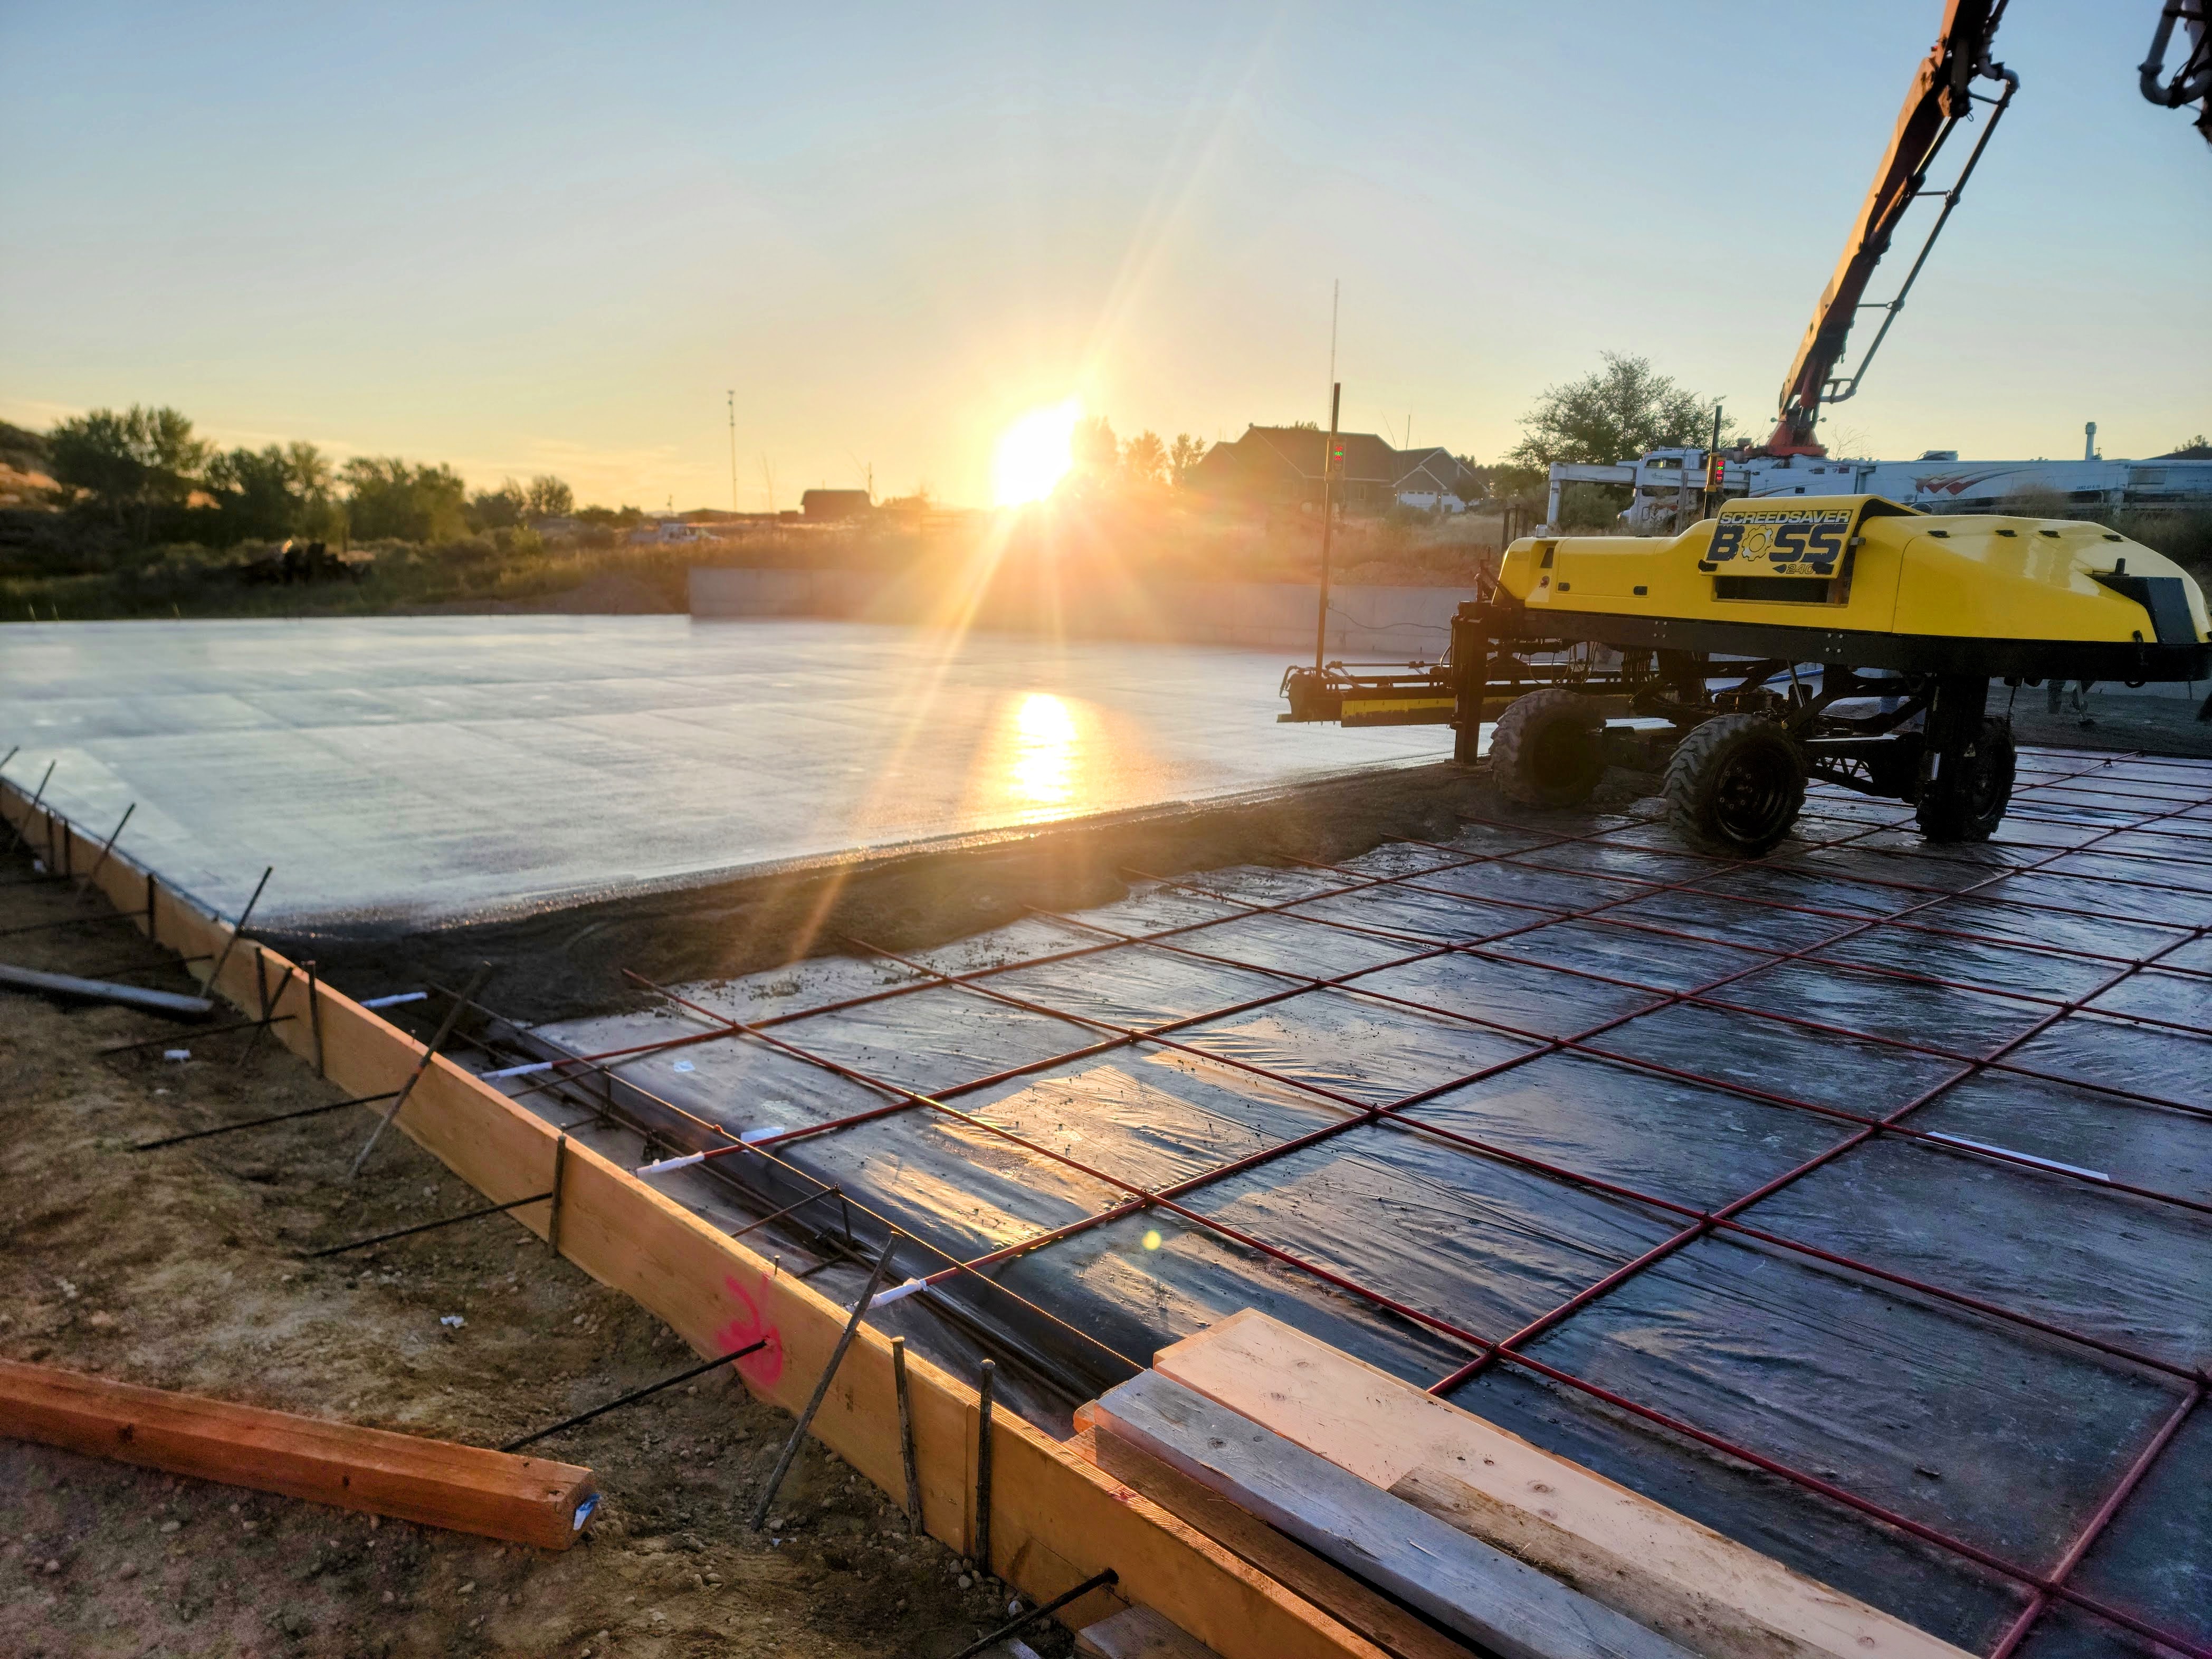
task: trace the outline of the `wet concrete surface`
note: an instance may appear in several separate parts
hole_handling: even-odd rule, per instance
[[[133,801],[127,849],[210,905],[234,915],[266,865],[276,870],[258,915],[270,923],[329,920],[449,922],[860,848],[884,848],[1179,801],[1215,799],[1353,769],[1438,760],[1449,752],[1444,727],[1358,731],[1276,725],[1279,652],[974,635],[812,621],[696,623],[684,617],[465,617],[69,623],[0,630],[0,747],[22,745],[5,775],[30,787],[56,761],[49,799],[103,836]]]

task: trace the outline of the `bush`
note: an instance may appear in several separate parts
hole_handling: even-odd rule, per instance
[[[2202,583],[2212,584],[2212,509],[2169,509],[2142,508],[2115,513],[2104,519],[2107,526],[2167,556],[2192,572]]]
[[[1631,503],[1633,493],[1627,487],[1580,483],[1565,484],[1561,490],[1559,529],[1563,531],[1607,533],[1622,533],[1618,517]]]

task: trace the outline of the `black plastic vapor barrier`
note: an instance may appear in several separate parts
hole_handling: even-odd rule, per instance
[[[901,1274],[928,1274],[931,1303],[1075,1392],[1108,1388],[1164,1345],[1254,1306],[1970,1650],[2043,1655],[2212,1650],[2212,1433],[2201,1409],[2212,1337],[2212,763],[2030,752],[2009,818],[1986,846],[1928,846],[1895,805],[1816,789],[1796,838],[1757,865],[1699,856],[1649,817],[1562,815],[1468,826],[1449,843],[1392,845],[1340,868],[1243,869],[1137,884],[1129,899],[1074,917],[1042,916],[913,957],[857,953],[728,983],[677,988],[663,1008],[539,1030],[538,1042],[584,1054],[739,1023],[714,1040],[631,1059],[585,1085],[667,1146],[701,1152],[757,1140],[702,1165],[771,1209],[836,1188],[802,1219],[830,1231],[851,1220],[859,1259],[902,1229]]]

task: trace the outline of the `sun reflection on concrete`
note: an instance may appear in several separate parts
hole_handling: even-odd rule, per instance
[[[1065,700],[1050,693],[1033,692],[1024,695],[1014,711],[1005,775],[1011,802],[1025,819],[1057,817],[1069,810],[1077,799],[1076,776],[1080,756],[1080,730],[1074,712]]]

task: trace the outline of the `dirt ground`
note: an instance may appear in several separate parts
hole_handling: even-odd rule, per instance
[[[369,1119],[356,1109],[136,1154],[136,1142],[337,1099],[339,1092],[272,1041],[207,1035],[110,1006],[65,1006],[0,990],[0,1354],[132,1382],[491,1446],[686,1368],[691,1351],[628,1298],[598,1285],[502,1218],[476,1221],[356,1255],[303,1263],[302,1251],[475,1207],[478,1196],[409,1140],[388,1136],[356,1186],[343,1178]],[[907,1526],[875,1489],[811,1442],[783,1491],[769,1534],[750,1534],[744,1520],[792,1421],[719,1376],[663,1395],[543,1443],[544,1453],[593,1468],[605,1502],[580,1543],[559,1554],[395,1522],[0,1438],[0,1648],[20,1656],[609,1655],[644,1659],[752,1655],[838,1659],[951,1653],[1003,1621],[1010,1594]],[[173,958],[112,920],[6,937],[0,956],[21,964],[189,991]],[[0,929],[108,912],[31,874],[22,857],[0,858]],[[1067,1651],[1065,1632],[1025,1637],[1047,1655]],[[152,1036],[157,1046],[104,1058],[100,1048]]]

